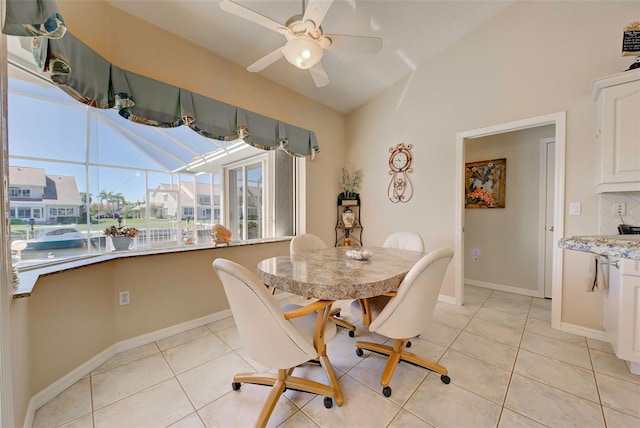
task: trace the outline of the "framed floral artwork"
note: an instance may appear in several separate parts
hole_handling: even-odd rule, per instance
[[[506,170],[506,158],[502,159],[498,159],[466,163],[465,166],[465,208],[505,208]]]

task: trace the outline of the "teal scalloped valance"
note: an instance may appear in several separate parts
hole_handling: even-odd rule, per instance
[[[187,126],[204,137],[225,141],[231,141],[241,138],[248,144],[264,150],[282,149],[293,156],[309,156],[313,158],[320,148],[313,132],[194,93],[123,69],[111,63],[91,49],[66,29],[63,18],[59,13],[54,0],[6,0],[6,15],[3,34],[33,38],[31,52],[40,71],[49,73],[52,81],[65,92],[82,103],[101,109],[116,108],[121,116],[127,120],[152,126],[167,127]]]

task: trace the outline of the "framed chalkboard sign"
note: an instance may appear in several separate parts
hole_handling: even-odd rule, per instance
[[[640,56],[640,20],[627,25],[624,29],[622,45],[622,56]]]

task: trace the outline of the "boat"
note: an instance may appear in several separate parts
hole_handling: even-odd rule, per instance
[[[87,235],[76,228],[72,226],[46,226],[35,230],[35,237],[31,239],[26,240],[26,246],[25,250],[49,250],[56,249],[79,248],[85,248],[87,245]]]

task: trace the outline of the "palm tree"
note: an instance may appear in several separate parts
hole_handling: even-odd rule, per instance
[[[92,202],[92,194],[88,192],[80,192],[80,198],[83,205],[90,205]]]
[[[124,195],[120,192],[117,192],[119,193],[113,195],[113,202],[117,203],[117,211],[119,211],[122,206],[126,204],[126,199]]]
[[[102,211],[102,207],[104,203],[104,201],[109,199],[109,193],[104,190],[101,190],[99,194],[100,203],[100,207],[101,207],[100,211]]]

